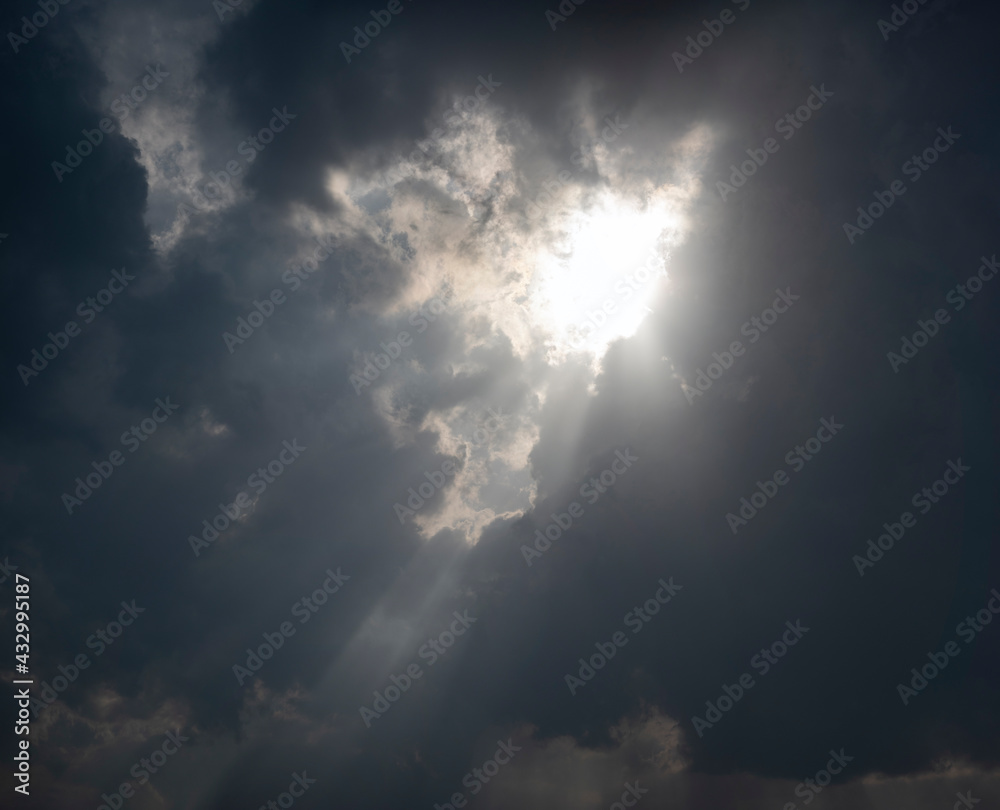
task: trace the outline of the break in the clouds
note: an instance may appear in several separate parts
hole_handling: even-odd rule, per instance
[[[3,677],[15,693],[6,729],[5,802],[45,808],[382,807],[886,807],[928,810],[996,803],[1000,572],[996,564],[996,156],[993,95],[995,10],[973,2],[795,4],[607,2],[479,5],[400,0],[378,7],[322,3],[76,0],[13,5],[4,12],[1,252],[5,385],[0,475]]]

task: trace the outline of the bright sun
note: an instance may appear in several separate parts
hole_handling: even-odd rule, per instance
[[[570,213],[560,227],[560,237],[538,258],[533,299],[538,320],[550,334],[552,351],[559,356],[586,351],[596,362],[614,340],[633,335],[649,310],[648,306],[666,277],[666,263],[669,249],[678,239],[680,221],[666,200],[654,198],[641,206],[606,191],[589,210]]]

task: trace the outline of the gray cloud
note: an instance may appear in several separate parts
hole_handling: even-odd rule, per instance
[[[834,806],[941,808],[966,791],[995,801],[997,631],[988,625],[967,644],[957,629],[1000,583],[991,555],[995,507],[992,284],[958,309],[945,297],[994,254],[996,163],[988,111],[992,10],[970,4],[925,9],[886,41],[876,23],[893,10],[861,5],[584,3],[552,31],[542,6],[405,5],[349,64],[338,45],[371,18],[367,6],[243,4],[220,20],[211,3],[130,4],[73,2],[19,53],[5,52],[4,106],[31,121],[4,129],[5,200],[1,216],[6,381],[0,485],[5,557],[32,579],[32,674],[49,684],[85,650],[92,661],[33,722],[33,800],[39,806],[96,807],[171,730],[191,738],[129,802],[138,807],[262,805],[304,771],[318,780],[301,801],[347,807],[433,806],[462,791],[480,807],[609,807],[638,779],[650,806],[805,805],[796,788],[842,748],[855,758],[818,799]],[[171,74],[73,173],[57,181],[50,165],[156,62]],[[574,696],[564,678],[669,576],[685,590]],[[852,560],[959,456],[972,469],[862,578]],[[886,356],[943,305],[952,319],[896,374]],[[961,653],[907,706],[896,687],[953,639]],[[196,557],[188,538],[245,490],[254,504]],[[842,227],[901,176],[908,190],[852,245]],[[75,317],[82,331],[25,386],[16,368]],[[232,669],[287,620],[296,630],[252,680],[239,684]],[[758,681],[702,738],[691,721],[747,671]],[[791,479],[734,536],[725,518],[779,469]],[[74,309],[122,266],[137,279],[89,324]],[[462,778],[510,738],[524,749],[472,798]],[[126,460],[70,515],[60,497],[117,449]],[[86,641],[134,598],[147,612],[98,657]],[[424,672],[369,729],[360,712],[413,662]],[[583,513],[529,568],[521,550],[575,500]],[[121,438],[165,396],[180,407],[133,454]],[[736,19],[681,72],[673,55],[731,5]],[[574,353],[567,336],[611,298],[619,308],[588,352]],[[764,676],[750,662],[798,619],[811,630]],[[716,186],[771,136],[780,147],[726,200]],[[291,610],[341,567],[350,583],[304,623]],[[940,126],[962,135],[916,182],[902,167],[932,143]],[[627,447],[640,460],[592,503],[582,489]],[[257,493],[249,479],[293,438],[308,449]],[[799,470],[785,456],[814,435],[822,417],[845,427]],[[816,85],[834,94],[787,140],[775,123],[802,104]],[[432,665],[419,652],[448,628],[457,610],[477,619]],[[778,288],[800,298],[756,339],[741,328],[773,303]],[[685,393],[737,339],[747,349],[696,398]],[[634,284],[629,299],[614,285],[647,258],[668,277]],[[265,145],[240,147],[275,118],[274,108],[296,115]],[[395,506],[426,482],[435,490],[401,523]],[[243,317],[254,329],[231,353],[224,338]],[[258,326],[248,316],[277,289],[284,297]],[[237,161],[227,192],[205,195],[205,186]],[[475,438],[490,408],[505,416],[483,442]],[[500,86],[463,108],[485,79]]]

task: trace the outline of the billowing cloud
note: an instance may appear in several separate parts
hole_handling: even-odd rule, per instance
[[[994,11],[958,4],[874,6],[734,3],[432,4],[130,3],[74,0],[4,56],[3,106],[30,121],[4,130],[6,197],[0,216],[5,315],[0,590],[13,598],[17,574],[31,580],[31,789],[37,807],[113,806],[214,808],[294,800],[337,807],[605,807],[828,806],[931,808],[996,799],[997,570],[991,554],[995,520],[994,217],[997,171],[988,110]]]

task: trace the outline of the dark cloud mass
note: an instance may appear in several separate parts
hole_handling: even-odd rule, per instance
[[[394,0],[389,3],[19,0],[3,12],[0,261],[3,391],[0,463],[3,680],[31,680],[29,708],[6,712],[2,806],[49,808],[477,808],[896,808],[992,807],[1000,800],[998,488],[998,194],[996,7],[968,0],[892,3],[691,2],[471,3]]]

